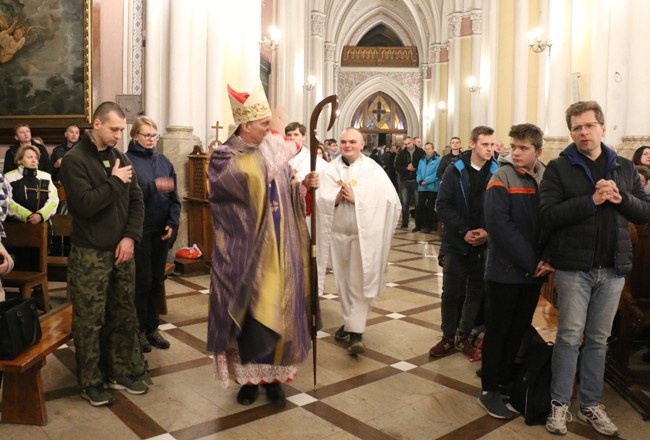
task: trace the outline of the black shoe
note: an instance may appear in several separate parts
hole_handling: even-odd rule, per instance
[[[347,339],[350,334],[350,333],[344,330],[344,325],[343,325],[335,332],[334,336],[336,340],[343,340]]]
[[[413,233],[421,231],[421,228],[416,226],[417,227],[413,228],[411,232],[413,232]]]
[[[169,341],[165,340],[158,330],[154,330],[153,332],[147,332],[146,336],[151,346],[161,349],[167,349],[171,347]]]
[[[350,341],[348,349],[348,353],[352,355],[356,355],[364,353],[366,349],[363,343],[362,338],[363,335],[359,333],[350,333]]]
[[[151,344],[150,344],[145,332],[140,332],[139,335],[139,339],[143,353],[148,353],[152,351],[152,349]]]
[[[423,228],[422,231],[424,233],[431,233],[432,231],[432,229],[428,228]]]
[[[404,225],[402,225],[401,228],[403,230],[408,230],[408,224]]]
[[[250,405],[256,401],[259,392],[258,385],[243,385],[240,389],[237,395],[237,402],[241,405],[245,406]]]
[[[274,406],[283,407],[286,405],[286,398],[281,386],[280,383],[273,383],[271,384],[264,384],[268,401]]]

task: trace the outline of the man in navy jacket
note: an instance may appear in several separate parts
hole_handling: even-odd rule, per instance
[[[469,357],[473,354],[474,348],[467,337],[473,328],[483,299],[484,261],[487,237],[483,212],[483,199],[488,181],[499,166],[492,158],[494,142],[493,129],[485,126],[478,126],[471,131],[470,151],[461,154],[459,158],[448,167],[443,176],[436,204],[436,212],[445,225],[440,252],[445,254],[443,270],[442,317],[442,340],[430,349],[430,356],[441,356],[457,348]]]
[[[558,331],[553,353],[551,390],[552,408],[546,423],[546,430],[555,434],[567,434],[566,422],[571,420],[569,409],[580,350],[580,385],[578,418],[591,424],[598,433],[613,436],[618,435],[618,428],[609,418],[600,402],[602,395],[607,344],[625,280],[624,276],[632,269],[632,247],[627,222],[647,223],[650,218],[650,200],[631,161],[619,156],[602,142],[606,132],[603,110],[596,101],[581,101],[573,104],[566,111],[566,122],[574,142],[548,165],[541,186],[540,215],[544,228],[549,230],[549,248],[550,264],[556,269],[555,285],[558,295]]]

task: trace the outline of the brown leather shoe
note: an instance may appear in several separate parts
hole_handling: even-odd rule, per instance
[[[473,357],[476,350],[476,349],[467,338],[461,338],[463,339],[459,339],[456,343],[456,348],[469,358]]]
[[[432,347],[429,351],[430,356],[436,357],[440,357],[452,352],[455,348],[453,341],[446,339],[443,336],[437,344]]]

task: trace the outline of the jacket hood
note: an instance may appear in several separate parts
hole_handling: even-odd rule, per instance
[[[140,156],[152,156],[155,151],[155,148],[148,149],[142,146],[134,140],[130,140],[128,147],[128,152],[133,153]]]
[[[546,168],[545,164],[538,160],[535,161],[535,168],[534,166],[535,173],[531,173],[523,168],[516,166],[512,160],[511,153],[506,155],[500,155],[498,159],[499,165],[504,166],[510,166],[515,169],[518,173],[523,174],[527,174],[534,178],[538,178],[542,175]]]
[[[584,163],[582,158],[583,156],[578,150],[576,143],[572,143],[564,149],[560,154],[562,156],[566,156],[573,164],[577,164]],[[617,153],[601,141],[601,148],[607,159],[607,169],[613,168],[616,162]]]
[[[451,163],[458,171],[462,172],[463,168],[467,167],[471,167],[471,155],[472,151],[471,150],[460,153],[458,160]],[[483,166],[483,168],[487,166],[492,174],[499,168],[497,161],[492,158],[486,162]]]

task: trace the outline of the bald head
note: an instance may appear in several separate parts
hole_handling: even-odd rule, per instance
[[[365,142],[362,133],[356,129],[351,127],[346,129],[341,133],[340,140],[340,150],[342,155],[349,163],[353,163],[355,161],[361,156],[361,152],[365,146]]]

